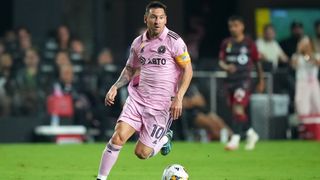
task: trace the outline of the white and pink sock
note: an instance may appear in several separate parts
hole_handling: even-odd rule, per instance
[[[159,152],[163,146],[163,145],[167,143],[169,139],[168,138],[167,136],[163,136],[154,148],[153,153],[149,156],[151,157],[155,156],[158,152],[159,154]]]
[[[111,141],[109,141],[109,142],[106,146],[106,147],[103,152],[100,164],[99,173],[97,179],[104,180],[106,180],[112,168],[117,160],[119,153],[122,147],[122,146],[115,145],[111,143]]]

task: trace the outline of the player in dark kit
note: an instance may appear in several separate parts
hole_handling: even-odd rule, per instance
[[[226,150],[234,150],[238,149],[241,136],[245,131],[246,133],[247,143],[245,147],[246,150],[250,150],[254,149],[255,145],[259,138],[257,134],[250,126],[248,121],[248,117],[246,113],[246,107],[248,106],[249,102],[251,83],[250,74],[254,65],[256,65],[259,81],[257,88],[257,92],[262,92],[264,88],[263,70],[258,58],[258,52],[254,41],[245,35],[244,32],[245,27],[243,19],[238,16],[233,16],[228,19],[228,24],[231,37],[227,38],[222,42],[219,54],[219,64],[222,69],[227,72],[227,77],[225,81],[226,90],[228,94],[228,103],[232,109],[233,121],[232,129],[235,133],[225,147]]]

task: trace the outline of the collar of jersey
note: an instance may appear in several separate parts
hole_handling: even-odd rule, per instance
[[[166,27],[164,27],[164,29],[160,36],[157,38],[155,39],[160,39],[161,41],[165,39],[169,31],[170,30]],[[150,41],[147,37],[147,32],[146,30],[143,34],[142,41]],[[153,38],[152,40],[154,40]]]

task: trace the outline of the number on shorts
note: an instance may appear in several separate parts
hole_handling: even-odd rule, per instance
[[[162,136],[164,132],[164,128],[162,127],[160,127],[155,124],[153,126],[153,130],[151,134],[151,137],[156,137],[154,138],[158,139]]]

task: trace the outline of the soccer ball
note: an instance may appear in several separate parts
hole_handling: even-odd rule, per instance
[[[169,165],[164,171],[162,176],[162,180],[188,180],[189,176],[186,171],[184,167],[178,164],[172,164],[174,165]]]

